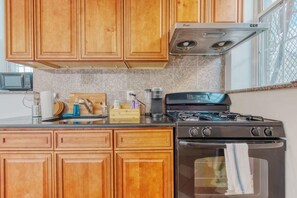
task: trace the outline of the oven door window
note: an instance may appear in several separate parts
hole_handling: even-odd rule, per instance
[[[211,197],[239,197],[268,198],[268,162],[263,159],[253,158],[251,157],[249,158],[252,178],[253,178],[254,194],[252,195],[225,195],[228,188],[226,171],[225,160],[224,156],[219,155],[217,156],[201,158],[194,160],[194,198]]]

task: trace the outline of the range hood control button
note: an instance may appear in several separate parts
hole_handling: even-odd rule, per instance
[[[255,128],[255,127],[251,129],[251,134],[254,136],[260,136],[260,132],[259,128]]]
[[[210,127],[206,127],[202,129],[202,134],[205,136],[210,136],[212,132],[212,128]]]
[[[267,128],[264,129],[264,134],[267,136],[272,136],[273,135],[272,130],[272,129],[267,127]]]
[[[195,128],[196,127],[193,127],[189,129],[189,132],[192,137],[199,136],[199,130],[198,132],[199,127]]]

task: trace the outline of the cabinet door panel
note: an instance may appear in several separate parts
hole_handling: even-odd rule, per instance
[[[78,31],[77,22],[77,5],[76,0],[36,0],[36,15],[36,60],[45,60],[49,59],[62,60],[66,59],[75,60],[78,58],[77,53],[77,35]]]
[[[56,146],[55,147],[56,150],[61,150],[65,149],[72,150],[76,149],[83,150],[107,149],[110,150],[112,149],[112,130],[97,130],[99,131],[91,130],[85,130],[85,129],[80,131],[76,130],[70,131],[64,131],[62,130],[55,133]]]
[[[51,131],[45,132],[47,131],[43,131],[39,134],[38,131],[33,132],[15,131],[13,132],[0,132],[0,150],[21,150],[19,149],[26,150],[48,150],[52,149],[52,133]]]
[[[169,22],[168,13],[168,0],[125,0],[125,20],[124,24],[125,32],[125,60],[168,60],[168,20]]]
[[[242,14],[243,7],[242,9],[243,4],[242,0],[212,0],[212,10],[211,8],[212,17],[211,22],[216,23],[237,23],[242,21]]]
[[[115,135],[114,142],[115,150],[124,150],[139,149],[137,150],[147,149],[151,150],[152,149],[173,149],[173,133],[172,129],[144,129],[140,128],[142,129],[120,129],[114,130],[114,137]]]
[[[112,166],[111,168],[112,160],[112,156],[111,152],[107,153],[99,153],[87,154],[79,153],[67,154],[63,153],[57,154],[57,182],[58,198],[84,198],[88,197],[97,198],[107,198],[112,197]]]
[[[116,171],[115,175],[116,183],[116,197],[119,198],[127,197],[158,198],[173,198],[173,164],[172,159],[173,159],[171,151],[159,151],[157,152],[116,152]]]
[[[171,25],[175,24],[173,23],[186,22],[202,22],[203,15],[204,11],[202,8],[203,5],[205,0],[171,0]]]
[[[38,198],[42,197],[44,198],[48,198],[52,197],[52,165],[51,154],[1,154],[1,197],[5,198],[16,197],[23,197]]]
[[[123,59],[122,51],[123,33],[123,0],[97,0],[91,1],[85,0],[81,0],[81,24],[82,30],[81,34],[82,36],[81,40],[82,44],[82,59],[96,59],[101,60],[116,59],[120,60]]]
[[[33,43],[33,0],[6,0],[6,60],[34,60]]]

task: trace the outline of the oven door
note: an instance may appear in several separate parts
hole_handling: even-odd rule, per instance
[[[199,140],[177,139],[176,145],[175,168],[176,173],[175,174],[175,197],[182,198],[225,198],[229,197],[234,198],[285,198],[285,172],[284,168],[285,162],[285,141],[283,140]],[[227,179],[225,166],[224,149],[226,147],[226,143],[247,143],[249,148],[249,155],[251,171],[253,178],[254,194],[244,195],[225,195],[227,188]]]

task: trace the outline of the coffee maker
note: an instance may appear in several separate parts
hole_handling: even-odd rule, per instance
[[[163,92],[162,88],[158,87],[154,87],[156,88],[152,88],[151,97],[151,114],[153,118],[161,118],[163,117],[162,106],[162,98]]]

